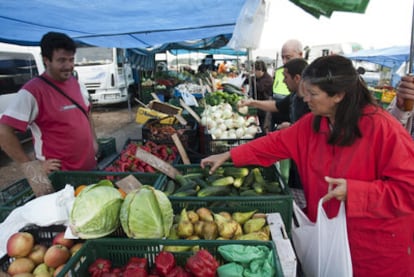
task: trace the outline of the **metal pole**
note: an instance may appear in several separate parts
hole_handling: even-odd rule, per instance
[[[412,72],[413,57],[414,53],[414,1],[413,3],[413,7],[412,24],[411,35],[410,52],[409,59],[408,74],[411,74]]]

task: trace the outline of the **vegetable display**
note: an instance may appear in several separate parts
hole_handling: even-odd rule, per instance
[[[260,130],[257,117],[255,116],[242,115],[238,113],[234,113],[231,105],[227,103],[222,103],[214,106],[207,105],[201,115],[201,124],[206,127],[213,139],[253,139]]]
[[[176,159],[178,151],[176,147],[163,144],[159,145],[151,141],[144,142],[146,143],[138,142],[132,142],[127,145],[121,152],[119,158],[111,165],[106,168],[105,167],[105,171],[114,172],[145,172],[152,173],[157,172],[152,166],[141,160],[135,156],[137,148],[140,148],[150,153],[167,162],[172,163]]]
[[[149,186],[145,185],[138,190],[128,193],[120,209],[120,220],[122,228],[127,236],[131,238],[161,238],[168,236],[173,222],[173,212],[171,203],[164,193]]]
[[[119,226],[119,213],[123,199],[121,194],[113,185],[111,181],[107,180],[102,180],[95,184],[89,185],[84,188],[75,199],[70,215],[70,221],[69,225],[73,233],[83,239],[103,237],[115,231]]]
[[[226,196],[249,196],[272,195],[281,193],[282,189],[278,181],[267,181],[263,176],[260,169],[256,167],[252,168],[243,167],[243,168],[229,166],[218,168],[211,176],[208,172],[208,169],[194,168],[190,169],[186,174],[181,175],[177,175],[175,180],[168,178],[162,190],[168,195],[177,197],[196,196],[201,197],[225,195]]]

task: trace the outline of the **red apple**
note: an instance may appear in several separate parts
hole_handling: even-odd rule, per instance
[[[71,239],[64,238],[64,236],[65,232],[60,232],[62,233],[58,233],[54,238],[52,244],[59,244],[65,246],[69,249],[74,245],[74,241]]]
[[[45,245],[37,244],[35,244],[28,256],[35,264],[36,265],[43,263],[44,259],[44,256],[46,252],[47,248]]]
[[[77,243],[70,248],[71,255],[73,256],[83,245],[83,243],[79,242]]]
[[[34,238],[32,234],[27,232],[17,232],[10,236],[7,242],[7,254],[11,257],[24,257],[28,255],[31,251],[34,245]]]
[[[14,275],[22,273],[31,273],[35,267],[34,262],[28,258],[24,257],[20,257],[22,258],[17,258],[9,265],[8,269],[8,273],[13,276]]]
[[[66,264],[67,263],[63,264],[57,267],[54,272],[53,275],[53,277],[56,277],[62,270]]]
[[[65,246],[58,244],[49,247],[46,252],[44,258],[44,262],[47,266],[55,268],[67,262],[69,259],[71,255],[69,249]]]

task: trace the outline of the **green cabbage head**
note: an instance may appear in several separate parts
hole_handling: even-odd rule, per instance
[[[99,183],[87,186],[75,199],[70,216],[70,226],[72,233],[83,239],[96,238],[108,235],[115,231],[120,226],[119,213],[123,199],[120,193],[113,185],[111,181],[107,180],[102,180]]]
[[[173,222],[173,211],[171,203],[167,196],[161,191],[157,190],[150,186],[145,185],[138,190],[128,193],[121,207],[120,216],[121,226],[128,237],[140,239],[149,238],[162,238],[168,236]]]

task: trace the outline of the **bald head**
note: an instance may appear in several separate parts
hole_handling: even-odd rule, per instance
[[[290,60],[296,58],[302,58],[303,53],[302,50],[303,48],[301,42],[297,40],[293,39],[292,39],[285,42],[282,47],[282,58],[283,64],[284,64]]]

